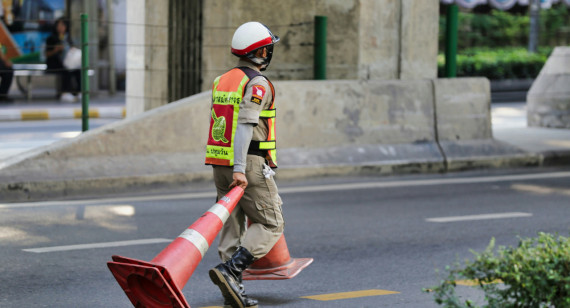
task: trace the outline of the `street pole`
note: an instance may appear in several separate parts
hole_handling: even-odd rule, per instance
[[[115,52],[114,47],[115,49],[114,42],[114,18],[113,5],[112,0],[107,0],[107,8],[108,36],[107,43],[109,62],[109,91],[110,95],[114,95],[116,92],[116,85],[115,64]]]
[[[82,55],[81,78],[82,107],[82,132],[89,130],[89,78],[88,74],[89,66],[88,31],[89,31],[88,24],[88,18],[87,14],[81,14],[81,43]]]
[[[531,0],[530,11],[530,28],[528,48],[528,53],[534,53],[537,51],[539,32],[539,27],[540,5],[540,0]]]
[[[315,16],[314,58],[314,80],[326,80],[326,75],[327,37],[327,16]]]
[[[445,58],[445,77],[451,78],[456,77],[456,62],[457,48],[458,14],[458,8],[457,4],[452,4],[447,7],[446,24],[446,34],[445,41],[446,39]]]

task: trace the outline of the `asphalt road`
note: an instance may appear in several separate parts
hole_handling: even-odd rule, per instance
[[[436,307],[431,294],[422,293],[422,289],[436,284],[441,276],[435,270],[472,256],[470,249],[481,252],[495,236],[498,245],[516,245],[520,236],[535,236],[539,231],[554,232],[568,236],[570,229],[570,168],[560,169],[530,169],[393,177],[326,178],[300,182],[278,182],[283,200],[286,223],[285,235],[292,257],[313,257],[315,262],[293,279],[278,281],[247,281],[246,286],[249,295],[259,299],[261,307]],[[186,191],[168,192],[158,195],[114,197],[110,199],[32,203],[0,204],[0,307],[131,307],[130,302],[105,265],[114,254],[149,262],[176,237],[213,205],[214,195],[210,186],[206,183],[189,187]],[[210,248],[183,289],[183,293],[192,307],[222,307],[222,299],[217,288],[209,280],[207,270],[219,263],[215,247]],[[155,239],[163,242],[123,246],[108,247],[110,242]],[[340,299],[322,301],[303,297],[339,293]],[[468,287],[459,287],[462,294],[477,295]],[[89,244],[102,243],[104,247],[96,248]],[[42,253],[37,248],[48,248]]]

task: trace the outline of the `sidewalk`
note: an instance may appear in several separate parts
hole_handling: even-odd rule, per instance
[[[570,129],[539,128],[533,127],[528,127],[526,121],[526,103],[522,102],[518,103],[500,103],[492,104],[492,121],[493,135],[495,139],[515,146],[527,152],[532,153],[539,154],[544,158],[543,165],[564,164],[570,164]]]
[[[81,118],[82,112],[82,106],[81,101],[73,103],[68,103],[55,99],[53,91],[41,91],[41,88],[34,91],[34,97],[31,101],[27,101],[26,98],[20,95],[10,95],[15,100],[11,103],[4,103],[0,102],[0,121],[44,120],[57,119],[77,119]],[[124,118],[126,113],[125,106],[125,92],[119,92],[111,96],[102,90],[98,95],[91,95],[89,102],[89,114],[90,118]]]

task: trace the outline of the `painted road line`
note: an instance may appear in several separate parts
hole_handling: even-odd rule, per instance
[[[488,220],[493,219],[501,219],[512,218],[529,217],[533,215],[531,213],[513,212],[509,213],[482,214],[477,215],[455,216],[447,217],[427,218],[426,221],[431,222],[442,223],[464,221]]]
[[[213,191],[211,192],[204,192],[180,194],[168,195],[139,196],[135,197],[126,197],[112,198],[96,199],[65,201],[28,202],[22,203],[0,204],[0,209],[7,209],[22,208],[35,207],[58,206],[94,205],[99,205],[109,203],[126,203],[150,201],[180,200],[200,199],[209,198],[214,199],[217,194]]]
[[[458,285],[467,286],[479,286],[480,284],[479,280],[458,280],[454,282]],[[481,283],[484,285],[489,284],[498,284],[502,283],[502,280],[498,279],[497,279],[490,282],[485,282]]]
[[[24,120],[45,120],[49,119],[49,113],[48,111],[38,110],[32,110],[28,111],[22,111],[21,114],[21,119]]]
[[[0,121],[10,121],[21,120],[22,118],[20,110],[4,110],[0,112]]]
[[[91,118],[99,118],[99,111],[96,109],[89,109],[88,112],[88,117]],[[73,116],[75,119],[79,119],[82,118],[82,113],[83,115],[82,109],[74,109],[73,112]]]
[[[126,114],[126,108],[120,107],[121,108],[104,107],[98,109],[100,118],[125,118]]]
[[[404,187],[424,186],[447,185],[486,183],[513,181],[528,180],[570,177],[570,172],[552,172],[550,173],[539,173],[512,175],[475,177],[452,178],[436,179],[414,180],[379,182],[354,183],[321,185],[287,188],[280,188],[278,193],[318,192],[359,189],[376,189],[381,188]]]
[[[32,109],[28,110],[24,110],[12,109],[0,110],[0,121],[9,121],[32,120],[43,120],[66,119],[77,119],[82,117],[82,109],[74,108],[52,108],[50,109],[40,109],[36,110]],[[90,118],[124,118],[126,114],[126,108],[122,107],[102,107],[98,108],[89,108],[88,114]]]
[[[414,180],[390,181],[368,182],[349,183],[339,184],[328,184],[308,186],[290,187],[279,188],[279,194],[311,192],[320,192],[350,190],[365,189],[377,189],[397,187],[408,187],[463,184],[484,183],[489,183],[511,181],[519,181],[570,177],[570,172],[552,172],[548,173],[538,173],[511,175],[475,177],[465,177],[436,179]],[[170,200],[198,199],[205,198],[215,198],[216,194],[213,192],[204,192],[176,194],[145,196],[99,199],[95,199],[76,201],[61,201],[35,202],[4,204],[0,204],[0,209],[27,207],[36,207],[60,205],[85,205],[106,203],[147,201]]]
[[[37,253],[56,252],[60,251],[81,250],[99,248],[117,247],[139,245],[172,242],[172,240],[168,239],[158,238],[153,239],[147,239],[124,241],[109,242],[101,243],[83,244],[63,246],[58,246],[37,248],[23,249],[23,251]]]
[[[348,292],[334,293],[317,295],[309,296],[304,296],[300,298],[305,298],[314,300],[325,301],[337,300],[355,298],[365,297],[372,296],[378,296],[395,294],[399,294],[400,292],[384,290],[376,289],[369,290],[365,290]]]
[[[538,194],[559,194],[566,195],[570,196],[570,189],[559,188],[555,188],[551,187],[535,185],[521,184],[512,184],[511,188],[518,191],[528,192]]]

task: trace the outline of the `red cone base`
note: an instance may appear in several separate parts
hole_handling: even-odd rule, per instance
[[[142,261],[119,256],[112,256],[113,262],[107,263],[109,269],[133,305],[138,308],[190,308],[181,291],[194,271],[242,196],[244,192],[242,188],[236,187],[222,198],[179,236],[175,239],[150,262]]]
[[[294,278],[298,274],[305,268],[313,262],[313,258],[293,258],[290,262],[282,266],[277,267],[273,268],[259,269],[247,269],[243,274],[243,280],[281,280]]]
[[[291,258],[287,246],[284,235],[282,236],[267,255],[253,263],[250,267],[243,272],[242,276],[244,280],[280,280],[293,278],[314,261],[312,258]]]
[[[167,308],[171,307],[182,308],[191,308],[178,288],[173,281],[170,274],[167,269],[159,265],[134,259],[127,258],[119,256],[112,256],[113,262],[108,262],[108,266],[113,275],[135,308],[140,307]]]

